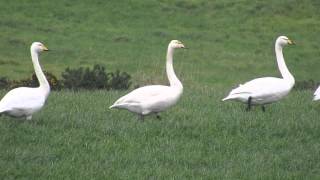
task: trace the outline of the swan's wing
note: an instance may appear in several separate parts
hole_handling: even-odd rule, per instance
[[[154,85],[150,86],[145,86],[134,90],[128,94],[118,99],[114,104],[114,105],[118,104],[127,103],[140,103],[143,101],[147,101],[147,100],[160,95],[167,92],[169,88],[168,86],[157,85]]]
[[[246,83],[241,86],[239,86],[238,90],[235,90],[235,92],[247,92],[251,94],[263,94],[274,93],[283,90],[286,86],[287,88],[287,84],[283,79],[270,77],[264,77],[266,78],[261,78],[255,79]]]
[[[258,78],[245,83],[234,89],[229,93],[228,97],[234,97],[244,95],[261,97],[282,92],[283,90],[288,89],[288,85],[283,79],[271,77],[266,77],[264,78]]]
[[[36,88],[32,88],[20,87],[22,88],[17,88],[10,91],[4,96],[0,102],[0,112],[7,111],[9,111],[13,109],[34,109],[41,108],[43,105],[45,101],[45,97],[41,96],[41,92],[39,94]]]

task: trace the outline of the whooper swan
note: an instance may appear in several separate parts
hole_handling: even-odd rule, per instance
[[[247,104],[246,110],[249,111],[252,105],[262,105],[262,110],[265,111],[264,105],[278,101],[287,95],[293,87],[295,83],[294,77],[292,75],[289,71],[285,63],[283,55],[282,50],[284,46],[293,44],[295,43],[285,36],[281,36],[276,39],[275,45],[275,51],[278,67],[283,78],[268,77],[258,78],[245,83],[246,84],[241,84],[236,88],[231,91],[228,96],[223,99],[223,101],[230,100],[234,100],[242,102]]]
[[[27,121],[32,119],[32,114],[38,111],[43,107],[48,96],[50,92],[50,87],[48,82],[43,72],[39,63],[39,53],[43,51],[49,51],[42,43],[38,42],[33,42],[30,49],[31,51],[31,56],[36,76],[38,79],[40,86],[36,88],[22,87],[16,88],[10,91],[1,99],[0,104],[0,113],[15,117],[26,117]]]
[[[141,120],[146,115],[153,113],[157,115],[157,118],[161,118],[158,113],[165,110],[170,107],[176,104],[182,94],[183,90],[183,86],[177,77],[174,71],[172,61],[173,63],[173,54],[175,49],[180,48],[186,48],[180,41],[176,40],[172,40],[168,46],[166,60],[166,70],[167,76],[169,80],[170,86],[158,85],[151,85],[142,87],[134,90],[128,94],[118,99],[110,108],[126,109],[141,116]]]

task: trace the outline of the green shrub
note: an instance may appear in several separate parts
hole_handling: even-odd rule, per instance
[[[297,90],[315,90],[319,85],[320,84],[315,81],[311,79],[309,80],[297,81],[295,84],[294,89]]]
[[[66,68],[65,71],[61,75],[62,79],[60,80],[54,75],[48,72],[44,72],[45,75],[49,83],[52,90],[60,90],[64,88],[69,89],[75,90],[84,89],[92,90],[97,89],[104,89],[108,90],[112,89],[117,90],[124,90],[129,88],[131,84],[131,77],[128,73],[117,70],[116,72],[107,73],[104,66],[96,64],[92,69],[86,68],[81,67],[77,69]],[[19,87],[36,87],[40,85],[34,72],[31,78],[19,80],[15,80],[11,81],[6,77],[0,77],[0,89],[11,89]]]
[[[7,79],[9,78],[5,77],[0,77],[0,89],[8,89],[10,87],[11,81]]]
[[[104,67],[100,65],[95,65],[92,70],[89,68],[85,68],[81,67],[77,69],[74,69],[68,68],[62,73],[63,83],[65,88],[76,90],[79,89],[109,89],[108,86],[108,76],[105,71]]]
[[[62,74],[62,81],[65,88],[76,90],[81,89],[108,89],[106,90],[114,89],[118,90],[123,89],[127,89],[130,87],[131,83],[130,81],[131,77],[128,73],[124,72],[121,73],[118,69],[114,74],[113,72],[109,73],[107,73],[104,66],[100,65],[96,64],[98,65],[94,65],[93,69],[80,67],[81,68],[75,69],[67,68]]]
[[[121,73],[118,69],[115,73],[112,72],[108,74],[110,76],[109,85],[110,88],[116,90],[128,89],[130,87],[131,83],[130,78],[131,80],[131,76],[128,73],[124,72]]]

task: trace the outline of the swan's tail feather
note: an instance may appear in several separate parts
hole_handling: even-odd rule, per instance
[[[5,112],[6,110],[7,112],[7,108],[4,108],[0,103],[0,114]]]
[[[116,108],[117,105],[115,104],[112,105],[108,108],[111,109]]]
[[[231,91],[228,95],[228,96],[221,100],[224,101],[236,99],[239,95],[240,94],[244,93],[243,92],[242,90],[244,86],[242,84],[238,84],[240,85],[236,88],[231,90]]]
[[[320,99],[320,86],[319,86],[314,93],[314,96],[313,101],[316,101]]]
[[[230,100],[226,97],[221,100],[224,101]]]
[[[126,109],[132,112],[140,114],[144,114],[145,112],[144,113],[140,105],[141,104],[135,103],[126,103],[116,104],[116,103],[108,108],[110,108],[110,109],[114,108],[121,109]]]
[[[116,108],[122,108],[119,106],[123,106],[121,105],[126,104],[125,101],[125,100],[127,96],[128,95],[124,96],[115,101],[114,104],[109,107],[109,109]]]
[[[320,95],[315,95],[313,99],[313,101],[316,101],[320,99]]]
[[[126,103],[122,104],[118,104],[117,103],[113,104],[113,105],[108,108],[110,109],[117,108],[121,109],[119,108],[126,108],[127,104]]]
[[[222,101],[224,101],[228,100],[227,96],[226,98],[223,98]]]
[[[228,96],[223,99],[221,100],[224,101],[230,100],[235,98],[231,96]]]

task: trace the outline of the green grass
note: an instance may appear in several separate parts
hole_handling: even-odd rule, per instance
[[[280,35],[286,35],[297,42],[296,46],[285,47],[284,53],[287,65],[298,81],[312,79],[318,81],[320,74],[319,48],[320,36],[320,3],[316,0],[287,0],[283,1],[273,0],[264,1],[244,0],[231,1],[221,0],[210,1],[204,0],[139,0],[109,1],[93,0],[89,2],[82,0],[76,2],[64,0],[54,1],[38,1],[0,0],[0,76],[7,76],[13,79],[22,79],[29,76],[33,71],[29,51],[29,47],[33,41],[42,41],[51,51],[41,56],[41,63],[44,69],[58,75],[67,67],[92,66],[97,63],[104,64],[109,71],[119,69],[132,75],[134,84],[167,84],[164,67],[167,44],[172,39],[181,40],[190,50],[176,50],[174,64],[176,72],[184,85],[184,93],[179,103],[173,108],[163,113],[161,122],[151,116],[141,123],[137,116],[128,112],[107,109],[115,100],[127,92],[86,91],[74,92],[64,91],[51,93],[46,106],[29,121],[21,121],[2,116],[0,122],[0,179],[316,179],[320,179],[319,128],[320,104],[311,101],[313,91],[294,91],[283,101],[267,106],[267,112],[263,113],[258,107],[248,113],[244,111],[245,105],[230,102],[222,104],[221,100],[233,86],[256,77],[266,76],[278,76],[273,49],[275,38]]]
[[[152,116],[147,117],[144,122],[140,122],[137,116],[125,111],[110,110],[106,108],[120,95],[125,92],[55,92],[51,94],[46,107],[29,122],[14,120],[5,116],[0,122],[0,149],[1,179],[141,179],[193,179],[197,178],[216,179],[314,179],[320,178],[320,165],[319,160],[320,136],[319,105],[310,101],[310,91],[294,92],[282,102],[267,107],[267,111],[263,113],[259,107],[248,113],[244,111],[245,105],[234,103],[221,103],[217,101],[223,97],[223,93],[208,89],[198,89],[201,96],[195,96],[190,92],[185,93],[182,100],[177,106],[162,114],[161,122]]]

